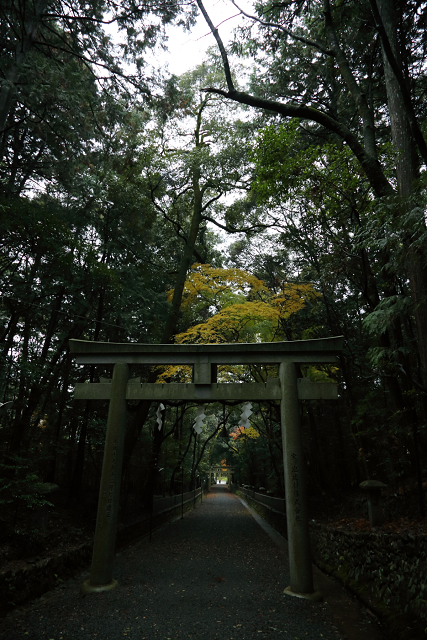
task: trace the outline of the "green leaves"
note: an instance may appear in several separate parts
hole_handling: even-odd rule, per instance
[[[297,120],[293,119],[285,124],[271,125],[259,130],[252,156],[256,169],[256,178],[253,188],[258,196],[264,201],[271,200],[277,204],[288,198],[304,199],[320,205],[326,213],[337,207],[339,199],[360,189],[360,179],[359,170],[350,150],[346,146],[338,147],[331,143],[314,144],[310,143]]]
[[[378,336],[387,331],[390,326],[392,326],[395,320],[400,318],[404,319],[410,312],[412,304],[409,296],[402,296],[395,295],[382,299],[373,311],[363,319],[363,325],[372,336]]]

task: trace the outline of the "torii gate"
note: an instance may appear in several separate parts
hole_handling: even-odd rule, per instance
[[[322,339],[268,343],[200,344],[168,344],[110,343],[70,340],[70,352],[79,364],[114,364],[112,383],[81,383],[76,385],[74,398],[79,399],[101,399],[110,400],[90,578],[83,583],[82,589],[84,593],[109,590],[118,585],[112,576],[123,454],[126,412],[126,400],[184,400],[202,403],[221,401],[260,401],[275,400],[281,402],[281,420],[284,466],[288,541],[291,585],[284,592],[301,597],[315,597],[310,552],[307,503],[300,422],[299,399],[337,399],[337,389],[334,383],[314,383],[307,379],[297,379],[296,364],[337,363],[343,344],[343,336]],[[193,365],[193,382],[164,384],[132,382],[129,378],[130,364],[165,365]],[[266,383],[216,383],[217,366],[227,364],[279,364],[279,378],[268,378]]]
[[[222,466],[220,465],[214,465],[210,467],[209,474],[209,490],[211,486],[211,482],[212,474],[222,474],[227,471],[227,477],[231,477],[234,472],[234,467],[229,465]]]

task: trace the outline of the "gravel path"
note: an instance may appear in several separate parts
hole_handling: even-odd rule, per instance
[[[80,582],[87,577],[87,573],[50,592],[40,600],[16,611],[0,622],[0,637],[9,640],[117,640],[123,638],[131,640],[186,640],[190,638],[216,640],[339,640],[343,638],[332,623],[328,606],[283,595],[283,590],[289,583],[289,575],[284,556],[237,497],[220,486],[210,493],[202,504],[179,520],[154,533],[152,541],[145,539],[117,555],[113,575],[119,582],[119,588],[109,592],[82,597],[79,592]]]

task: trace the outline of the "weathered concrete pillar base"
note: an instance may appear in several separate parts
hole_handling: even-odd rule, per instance
[[[323,602],[324,598],[323,599],[323,594],[319,591],[315,591],[311,593],[299,593],[292,591],[290,586],[283,591],[284,595],[287,595],[310,600],[316,602]]]
[[[118,581],[114,579],[108,584],[102,585],[93,585],[90,583],[90,579],[88,579],[82,583],[80,589],[81,593],[85,595],[91,593],[97,593],[105,591],[109,591],[118,587]]]

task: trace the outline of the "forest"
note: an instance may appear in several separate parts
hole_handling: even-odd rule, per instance
[[[367,479],[384,481],[388,519],[395,525],[425,526],[427,474],[427,256],[426,202],[427,128],[427,3],[420,0],[300,0],[255,2],[250,13],[234,2],[236,27],[229,42],[210,19],[210,2],[80,0],[3,0],[0,11],[0,445],[1,563],[7,562],[68,536],[74,539],[93,534],[108,407],[104,400],[73,400],[74,384],[111,379],[111,366],[78,366],[69,354],[69,339],[111,342],[192,343],[273,342],[344,336],[344,350],[337,366],[301,366],[299,376],[338,383],[339,401],[302,401],[302,422],[311,512],[316,519],[363,518],[359,483]],[[129,401],[119,518],[132,518],[146,514],[153,496],[167,496],[205,485],[211,465],[233,465],[236,481],[283,497],[283,458],[278,404],[253,402],[248,425],[243,424],[241,404],[206,404],[203,425],[195,431],[198,404]],[[160,62],[169,27],[191,30],[199,13],[217,41],[190,71],[172,76]],[[189,368],[134,366],[131,376],[147,382],[184,382],[192,379]],[[219,367],[218,381],[262,381],[278,375],[274,367]],[[31,513],[48,500],[56,528],[51,534],[34,529]],[[47,482],[60,488],[46,497],[36,489]]]

